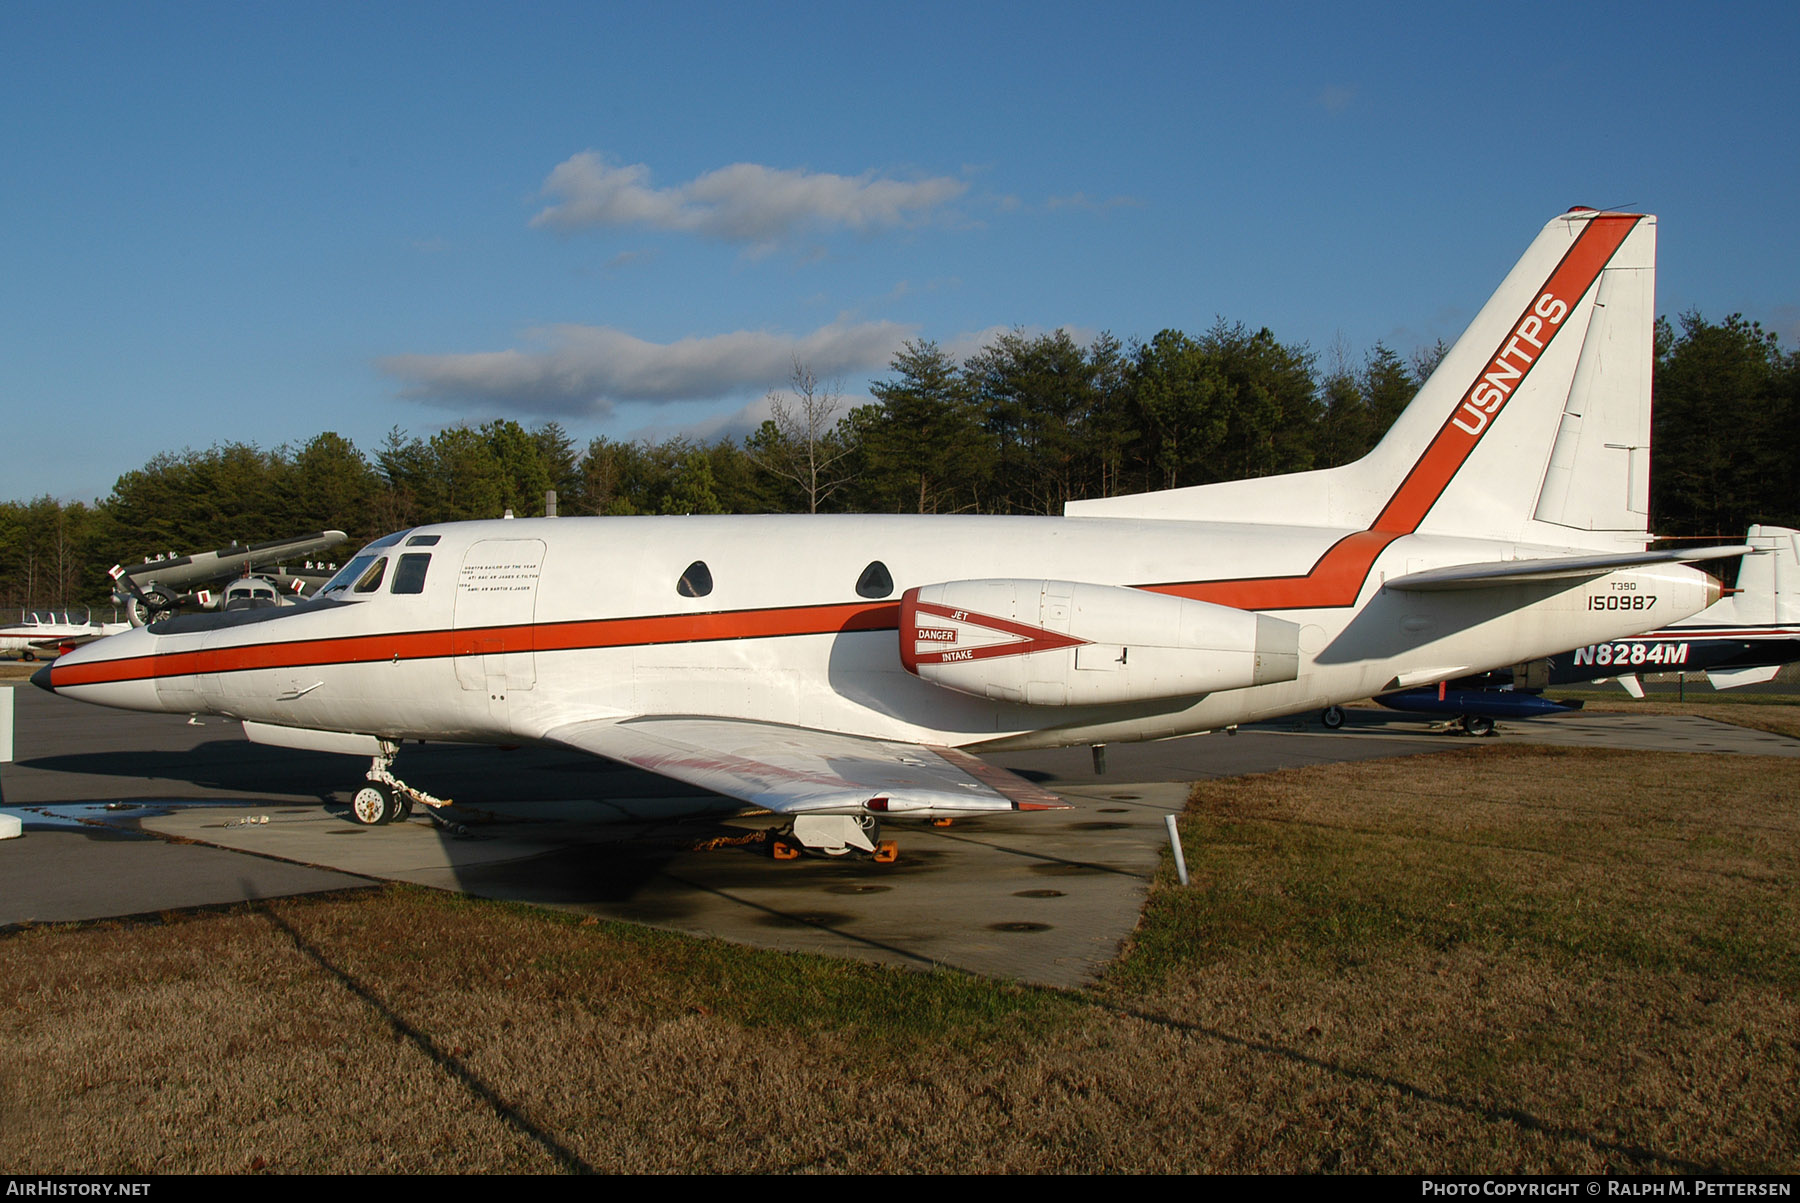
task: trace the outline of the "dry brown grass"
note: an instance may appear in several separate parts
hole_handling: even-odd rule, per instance
[[[1741,697],[1707,697],[1697,701],[1678,701],[1652,697],[1641,701],[1615,696],[1596,698],[1590,696],[1582,708],[1589,713],[1621,713],[1659,715],[1690,715],[1800,739],[1800,706],[1791,701],[1764,700],[1764,695],[1745,695]]]
[[[1793,1172],[1800,1163],[1800,1004],[1800,896],[1794,885],[1800,865],[1800,764],[1792,760],[1515,747],[1479,748],[1419,760],[1328,767],[1197,786],[1183,832],[1195,885],[1155,893],[1135,952],[1114,975],[1113,988],[1141,993],[1144,1007],[1244,1041],[1319,1075],[1330,1121],[1288,1165],[1538,1171],[1720,1167]],[[1236,1072],[1245,1091],[1259,1083],[1245,1062]]]
[[[282,901],[145,923],[31,929],[0,938],[0,1120],[16,1172],[381,1171],[1591,1171],[1800,1169],[1796,900],[1795,762],[1734,757],[1646,756],[1491,745],[1414,760],[1333,766],[1198,786],[1185,831],[1195,887],[1157,886],[1133,949],[1101,988],[1077,995],[763,952],[410,889]]]

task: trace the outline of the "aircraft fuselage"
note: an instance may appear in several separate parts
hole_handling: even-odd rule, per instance
[[[1515,558],[1521,548],[1493,541],[1313,528],[1094,518],[772,516],[507,520],[423,526],[371,546],[358,559],[386,558],[377,583],[357,593],[369,565],[316,601],[291,609],[183,617],[120,635],[64,659],[50,679],[58,693],[118,707],[222,715],[268,725],[379,736],[504,742],[534,739],[574,717],[705,714],[892,740],[972,748],[1053,746],[1170,737],[1328,705],[1441,676],[1462,676],[1680,621],[1718,596],[1710,576],[1686,566],[1637,567],[1596,577],[1465,591],[1409,592],[1383,588],[1385,580],[1434,567]],[[899,617],[903,592],[932,583],[996,579],[1123,586],[1270,614],[1298,626],[1298,671],[1290,680],[1174,697],[1051,707],[974,696],[922,680],[903,665]]]

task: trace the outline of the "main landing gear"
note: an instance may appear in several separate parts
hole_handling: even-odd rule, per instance
[[[408,819],[416,803],[425,806],[434,822],[445,823],[436,811],[452,803],[410,786],[391,774],[394,751],[385,751],[374,757],[365,782],[351,797],[351,814],[357,823],[369,826],[377,826]],[[392,746],[384,743],[384,750]]]
[[[866,855],[876,863],[887,864],[897,860],[897,845],[892,841],[879,841],[880,821],[874,815],[799,815],[787,830],[774,836],[769,844],[775,860],[796,860],[803,854],[835,858],[856,854]]]

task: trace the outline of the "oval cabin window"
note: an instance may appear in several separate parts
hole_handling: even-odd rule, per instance
[[[705,562],[695,560],[682,574],[678,582],[677,591],[681,596],[693,598],[706,597],[713,589],[713,578]]]
[[[863,598],[877,599],[889,596],[894,588],[892,577],[887,567],[880,561],[873,561],[864,570],[856,585],[856,593]]]

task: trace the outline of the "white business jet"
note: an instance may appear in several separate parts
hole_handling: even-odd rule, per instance
[[[1578,208],[1549,222],[1380,445],[1358,463],[1321,471],[1071,503],[1063,517],[777,516],[541,519],[424,525],[374,541],[303,606],[173,618],[72,652],[33,679],[63,696],[131,709],[231,716],[257,742],[370,756],[373,764],[351,807],[360,821],[379,824],[436,799],[391,774],[404,739],[558,744],[723,794],[717,807],[764,808],[792,822],[788,849],[892,854],[877,832],[883,819],[952,817],[1054,804],[1053,798],[973,752],[1171,738],[1487,670],[1676,622],[1719,599],[1718,582],[1685,562],[1742,554],[1744,547],[1646,551],[1655,218]]]
[[[0,654],[14,653],[24,660],[49,659],[83,644],[124,631],[129,628],[129,623],[104,623],[87,616],[78,622],[66,611],[59,615],[54,612],[29,614],[16,625],[0,626]]]

